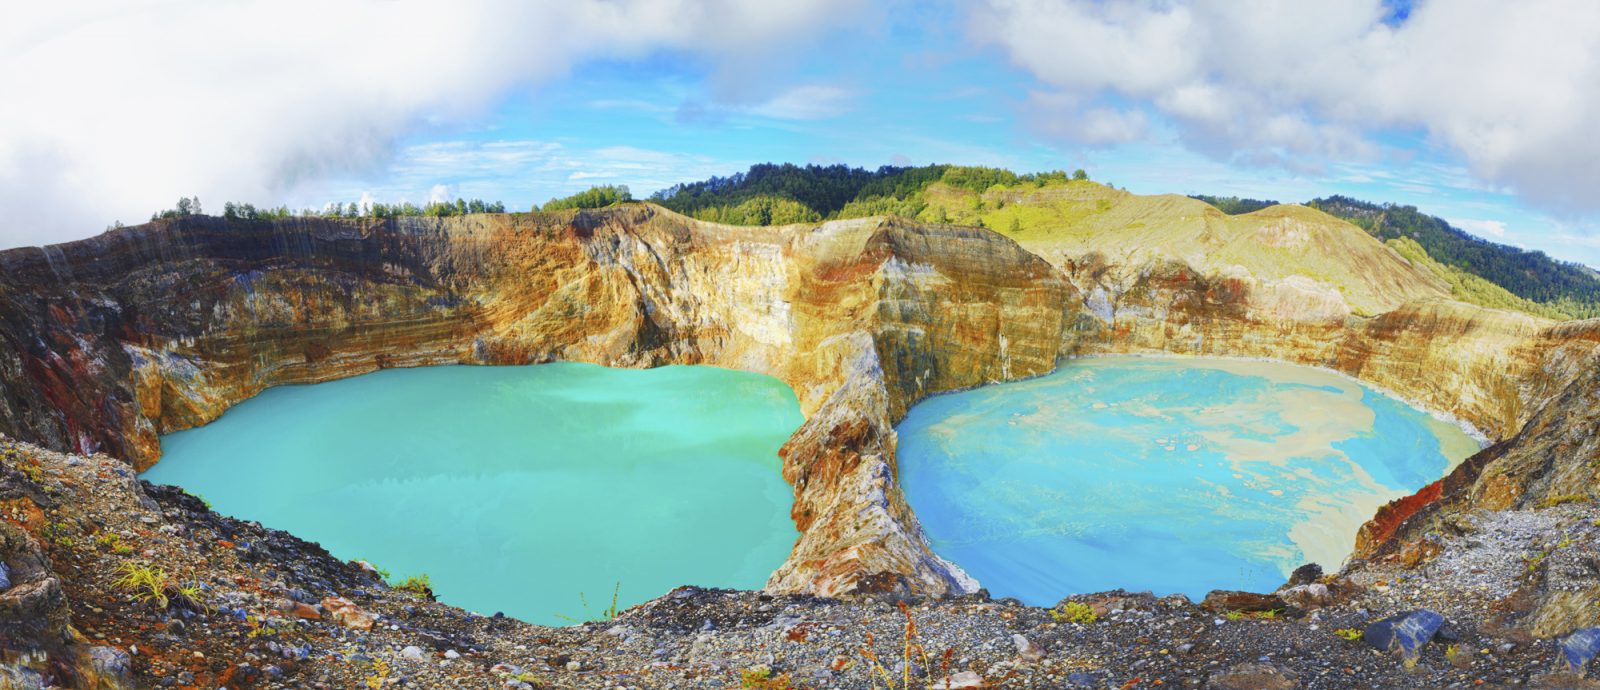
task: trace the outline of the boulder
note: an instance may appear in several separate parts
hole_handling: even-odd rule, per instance
[[[1288,605],[1303,609],[1319,608],[1334,603],[1336,599],[1333,592],[1328,585],[1317,582],[1287,587],[1276,594]]]
[[[1432,641],[1446,621],[1441,615],[1428,609],[1418,610],[1394,615],[1368,625],[1364,631],[1362,638],[1365,643],[1380,651],[1393,652],[1398,651],[1408,664],[1415,663],[1423,646]]]
[[[1313,563],[1307,563],[1295,569],[1292,573],[1287,583],[1289,587],[1306,585],[1318,582],[1324,574],[1323,568],[1319,564]]]
[[[94,646],[87,651],[91,667],[98,673],[104,676],[117,679],[127,679],[131,669],[131,659],[129,654],[123,650],[108,646]]]
[[[1257,613],[1271,611],[1286,613],[1291,611],[1289,604],[1277,595],[1225,590],[1212,590],[1201,603],[1201,608],[1214,612],[1237,611],[1247,613]]]
[[[1017,650],[1018,655],[1024,662],[1031,663],[1036,663],[1044,658],[1045,653],[1043,649],[1029,640],[1029,639],[1020,634],[1012,634],[1012,640]]]
[[[342,626],[358,630],[371,630],[376,622],[375,616],[362,610],[352,602],[342,597],[329,597],[322,600],[321,605],[328,613],[331,619]]]
[[[1588,663],[1600,652],[1600,627],[1591,627],[1578,630],[1561,640],[1560,645],[1563,659],[1571,672],[1582,675]]]

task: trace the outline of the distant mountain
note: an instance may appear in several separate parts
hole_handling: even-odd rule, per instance
[[[924,221],[986,226],[1023,241],[1036,241],[1047,234],[1058,239],[1092,228],[1103,234],[1123,222],[1134,228],[1185,227],[1197,214],[1194,208],[1174,200],[1161,204],[1143,202],[1167,196],[1141,197],[1089,182],[1083,171],[1019,174],[1003,169],[958,165],[884,166],[874,170],[837,165],[758,164],[743,173],[670,187],[653,194],[651,200],[698,219],[741,225],[773,225],[892,214]],[[1448,284],[1452,296],[1466,302],[1560,319],[1600,317],[1600,273],[1581,265],[1475,237],[1411,206],[1381,205],[1333,195],[1305,204],[1353,225],[1386,244],[1418,268]],[[1231,217],[1265,213],[1281,204],[1271,200],[1195,195],[1190,197]],[[1140,236],[1137,240],[1161,243],[1171,238]]]

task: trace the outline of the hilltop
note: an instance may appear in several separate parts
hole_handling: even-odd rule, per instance
[[[760,164],[746,172],[670,187],[652,195],[651,200],[697,219],[740,225],[773,225],[892,214],[923,222],[981,225],[1010,236],[1037,251],[1139,251],[1185,259],[1197,268],[1227,273],[1237,267],[1256,277],[1311,276],[1346,293],[1353,313],[1370,315],[1388,309],[1401,300],[1443,294],[1464,302],[1562,320],[1600,316],[1600,274],[1586,267],[1475,237],[1413,207],[1374,204],[1337,196],[1313,200],[1302,206],[1230,197],[1157,195],[1140,197],[1090,180],[1084,171],[1019,174],[1003,169],[946,165],[911,167],[884,166],[872,171],[849,167]],[[1291,225],[1315,238],[1297,251],[1268,239],[1269,254],[1242,238],[1252,232],[1273,233]],[[1385,244],[1407,267],[1380,255]],[[1355,232],[1377,239],[1377,243],[1360,242]]]

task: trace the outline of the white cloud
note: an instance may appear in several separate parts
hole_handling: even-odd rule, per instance
[[[1497,220],[1485,219],[1457,218],[1447,219],[1449,223],[1467,232],[1481,237],[1492,238],[1505,238],[1507,231],[1507,227],[1505,222]]]
[[[1131,104],[1124,113],[1146,106],[1172,124],[1184,145],[1217,158],[1294,168],[1383,158],[1382,134],[1420,131],[1434,144],[1459,155],[1480,183],[1511,190],[1539,205],[1567,213],[1600,210],[1600,139],[1590,132],[1600,115],[1600,6],[1588,0],[1466,0],[1420,3],[1399,26],[1383,22],[1387,11],[1379,0],[1321,3],[1292,0],[1148,0],[1116,4],[1087,0],[990,0],[971,14],[970,32],[979,42],[999,46],[1012,60],[1080,108],[1071,114],[1085,123],[1055,132],[1065,139],[1116,141],[1130,130],[1094,108],[1108,98]]]
[[[1145,136],[1148,124],[1145,114],[1137,110],[1120,110],[1112,107],[1084,105],[1074,95],[1062,93],[1036,93],[1030,94],[1025,110],[1025,122],[1031,130],[1048,138],[1095,146],[1118,144],[1138,140]]]
[[[814,120],[838,116],[847,110],[851,94],[848,90],[835,86],[816,84],[798,86],[778,94],[770,99],[748,109],[751,113],[777,119],[800,120]]]
[[[400,139],[419,126],[461,123],[511,90],[535,87],[590,59],[630,59],[665,50],[693,53],[736,80],[824,27],[853,19],[853,3],[843,0],[470,0],[445,6],[422,0],[237,0],[87,0],[8,7],[0,31],[0,203],[0,246],[57,241],[91,234],[113,220],[136,221],[183,195],[197,194],[211,205],[227,199],[263,201],[284,197],[308,183],[385,165]],[[474,152],[481,157],[539,154],[509,150]]]
[[[476,141],[452,140],[402,146],[378,175],[323,180],[291,203],[291,207],[319,207],[327,201],[345,202],[359,197],[359,204],[440,201],[469,198],[504,202],[509,209],[527,208],[531,204],[580,191],[596,183],[627,184],[636,195],[643,196],[676,183],[709,177],[748,165],[750,161],[731,161],[695,154],[676,153],[629,146],[572,149],[555,142],[520,140]]]
[[[459,197],[457,185],[435,184],[430,188],[427,199],[429,203],[441,203],[454,200]]]

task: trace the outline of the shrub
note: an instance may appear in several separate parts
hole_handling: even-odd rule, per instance
[[[167,608],[169,601],[166,592],[169,582],[168,576],[163,568],[124,561],[119,568],[119,575],[112,581],[113,585],[141,601],[158,602],[161,608]]]
[[[793,687],[788,674],[781,674],[774,676],[769,668],[763,667],[756,667],[740,671],[740,687],[755,690],[789,690]]]
[[[1066,622],[1081,624],[1092,624],[1098,620],[1098,616],[1091,607],[1079,602],[1066,602],[1050,611],[1052,619],[1059,623]]]
[[[1335,635],[1347,641],[1357,641],[1363,637],[1363,632],[1359,630],[1351,628],[1345,628],[1333,631]]]
[[[396,583],[390,583],[392,588],[430,599],[434,598],[434,594],[431,588],[431,581],[428,575],[424,573],[419,575],[409,576]]]

